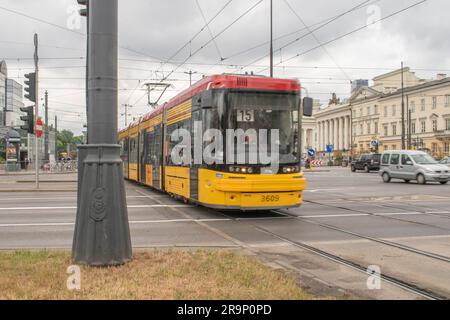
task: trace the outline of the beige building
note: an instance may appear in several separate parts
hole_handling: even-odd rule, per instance
[[[342,104],[333,97],[329,105],[319,111],[315,114],[317,131],[318,133],[318,140],[316,146],[316,150],[323,153],[326,149],[327,145],[333,145],[333,149],[336,151],[348,152],[351,147],[351,109],[349,104]]]
[[[401,69],[373,78],[374,85],[370,87],[364,86],[353,93],[348,102],[342,104],[335,96],[330,101],[329,105],[322,108],[314,114],[318,136],[317,143],[313,146],[319,151],[324,151],[327,144],[332,144],[336,150],[356,156],[362,153],[377,152],[402,148],[402,87],[401,83],[402,71]],[[426,80],[418,78],[409,68],[403,68],[404,86],[405,128],[405,143],[408,148],[408,135],[411,130],[411,148],[425,150],[436,157],[450,156],[450,78],[443,74],[438,74],[435,80]],[[409,125],[407,110],[411,110],[411,121]]]

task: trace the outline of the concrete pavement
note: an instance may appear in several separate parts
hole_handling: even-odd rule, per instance
[[[256,256],[273,267],[292,270],[309,289],[313,292],[378,299],[422,299],[427,297],[384,280],[380,289],[370,290],[367,286],[369,274],[357,270],[354,265],[363,267],[378,266],[382,274],[441,297],[450,298],[450,186],[395,183],[384,184],[376,173],[351,173],[348,169],[336,168],[328,172],[306,173],[309,183],[304,206],[298,209],[278,212],[240,213],[221,212],[184,204],[165,195],[133,183],[127,183],[127,198],[133,246],[137,248],[146,247],[225,247],[238,248]],[[23,248],[71,248],[76,208],[76,192],[8,192],[6,187],[0,187],[5,191],[0,193],[0,248],[6,249]],[[66,176],[67,182],[47,183],[54,188],[77,187],[73,177]],[[340,258],[348,264],[337,263],[336,258]]]

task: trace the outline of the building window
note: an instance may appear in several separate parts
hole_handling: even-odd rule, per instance
[[[375,134],[378,135],[379,133],[379,129],[378,122],[375,122],[374,124]]]
[[[369,107],[371,106],[367,107],[367,115],[370,116],[371,114],[371,107]]]
[[[432,152],[433,154],[437,154],[438,149],[437,144],[438,143],[432,143]]]
[[[433,132],[439,131],[438,130],[438,125],[437,120],[432,120],[432,124]]]
[[[426,110],[426,106],[425,108],[426,104],[426,100],[425,99],[421,99],[421,111],[425,111]]]
[[[421,121],[421,131],[422,133],[426,133],[426,121],[422,120],[424,121]]]
[[[446,95],[445,98],[445,107],[450,107],[450,95]]]
[[[396,145],[392,145],[392,150],[396,150],[397,148],[397,146]]]
[[[384,125],[383,128],[385,138],[386,137],[389,135],[389,130],[388,126]]]
[[[410,104],[411,106],[410,107],[411,113],[415,113],[416,108],[414,100],[413,102],[412,100]]]
[[[416,134],[416,123],[415,121],[411,123],[411,132],[413,135]]]
[[[449,155],[450,153],[450,144],[449,142],[445,142],[447,143],[444,143],[444,151],[446,155]]]
[[[445,120],[446,122],[446,130],[450,130],[450,118]]]
[[[438,97],[434,96],[432,98],[432,109],[436,109],[437,107],[437,98]]]
[[[393,105],[392,108],[392,116],[396,116],[396,105]]]
[[[375,105],[374,108],[374,114],[378,114],[378,105]]]
[[[388,107],[386,106],[384,106],[384,117],[388,117]]]
[[[395,136],[397,135],[397,125],[396,124],[392,124],[392,135]]]
[[[367,134],[370,135],[371,133],[371,123],[368,123],[367,126]]]
[[[364,135],[363,124],[360,124],[360,135]]]

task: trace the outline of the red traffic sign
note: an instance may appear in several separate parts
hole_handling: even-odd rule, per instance
[[[38,118],[36,122],[36,134],[37,138],[41,138],[43,134],[43,122],[41,118]]]

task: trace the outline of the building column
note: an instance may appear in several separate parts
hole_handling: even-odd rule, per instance
[[[349,133],[348,118],[346,115],[343,119],[344,125],[344,136],[343,134],[344,140],[344,149],[349,150],[348,139]]]
[[[336,117],[334,120],[334,149],[337,150],[338,150],[339,145],[338,128],[338,122]]]
[[[325,149],[327,146],[331,141],[331,120],[327,120],[327,127],[326,125],[327,130],[327,134],[325,136]]]
[[[342,150],[346,149],[345,144],[345,119],[344,117],[340,117],[340,142],[341,150]]]
[[[317,147],[318,151],[322,150],[322,122],[318,122],[318,136]]]

